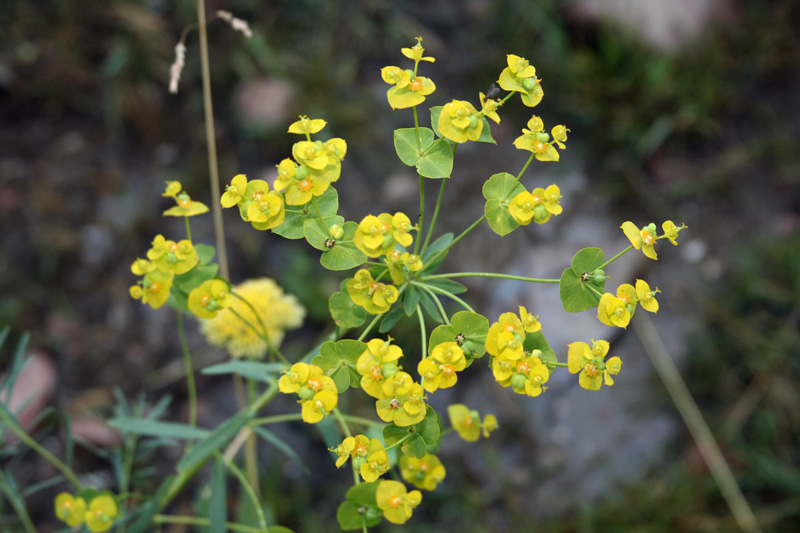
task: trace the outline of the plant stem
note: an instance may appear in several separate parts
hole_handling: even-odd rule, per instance
[[[376,315],[375,317],[369,325],[365,329],[361,334],[357,340],[361,341],[365,338],[368,333],[375,325],[378,321],[383,315],[382,314],[380,315]]]
[[[281,415],[275,415],[267,417],[258,418],[251,421],[249,425],[254,426],[258,426],[271,424],[290,421],[297,421],[302,419],[302,413],[288,413]]]
[[[440,208],[442,203],[445,186],[449,178],[443,178],[442,181],[439,194],[432,219],[428,229],[426,237],[420,253],[424,254],[432,237],[433,232],[438,216]]]
[[[611,263],[629,251],[634,248],[633,245],[630,245],[611,258],[598,267],[596,268],[600,269],[604,269],[607,265]]]
[[[530,164],[534,158],[533,152],[519,173],[516,177],[515,182],[512,184],[503,200],[503,201],[507,201],[509,195],[511,191],[514,187],[520,181],[521,177]]]
[[[23,442],[62,473],[76,489],[78,491],[82,490],[83,486],[74,473],[68,466],[43,447],[31,437],[27,433],[17,422],[11,414],[1,402],[0,405],[0,418],[11,431]]]
[[[20,495],[13,492],[2,469],[0,469],[0,490],[5,493],[8,501],[13,508],[23,526],[28,533],[36,533],[36,529],[31,520],[26,510],[24,505],[19,498]]]
[[[260,528],[258,531],[267,532],[268,528],[266,522],[263,510],[258,497],[254,490],[250,485],[246,477],[236,465],[234,461],[229,461],[225,460],[225,465],[235,477],[239,480],[243,490],[251,502],[256,512]]]
[[[212,204],[217,252],[220,269],[220,274],[225,280],[229,278],[223,221],[220,200],[221,196],[220,191],[212,99],[212,93],[210,79],[210,65],[208,47],[205,0],[197,0],[198,27],[200,39],[200,51],[202,71],[203,93],[205,128],[207,144]]]
[[[448,297],[461,305],[467,310],[474,313],[474,309],[470,306],[463,300],[449,291],[431,285],[427,285],[423,283],[413,281],[409,283],[414,286],[423,286],[432,291],[438,294],[441,294]]]
[[[255,434],[251,432],[245,443],[245,466],[249,483],[253,491],[260,491],[257,450],[257,438]],[[247,392],[248,404],[256,399],[257,392],[257,385],[255,379],[249,378],[247,381]]]
[[[178,524],[202,526],[208,527],[210,524],[210,519],[206,518],[187,516],[161,515],[155,515],[153,518],[153,524]],[[262,531],[261,529],[233,522],[227,522],[225,527],[229,530],[247,533],[258,533]]]
[[[422,350],[421,353],[423,359],[427,357],[427,334],[421,307],[419,303],[418,303],[416,308],[416,312],[418,316],[420,326],[421,338],[421,346]]]
[[[477,220],[465,230],[449,244],[443,249],[435,253],[428,261],[428,263],[432,263],[441,255],[445,253],[454,245],[462,239],[474,229],[482,222],[486,219],[485,213]]]
[[[417,255],[419,254],[421,240],[419,236],[423,234],[424,222],[425,201],[425,197],[424,178],[420,173],[419,178],[420,202],[420,211],[418,220],[417,237],[414,248],[414,254]]]
[[[439,311],[444,321],[448,325],[450,325],[450,321],[439,299],[429,286],[420,283],[415,285],[427,293],[433,299],[436,304]]]
[[[192,240],[190,224],[188,216],[184,216],[185,224],[186,226],[187,238],[190,242]]]
[[[382,422],[379,422],[365,418],[352,415],[348,415],[342,414],[342,418],[347,421],[355,424],[359,424],[368,426],[379,427],[383,428],[386,424]]]
[[[187,383],[187,391],[189,402],[189,418],[188,422],[190,426],[196,426],[197,401],[196,388],[194,377],[194,372],[190,353],[188,347],[183,316],[181,312],[177,310],[177,319],[178,331],[185,370]],[[191,447],[192,440],[187,440],[187,452]]]
[[[560,279],[536,278],[526,277],[495,273],[473,272],[456,272],[458,273],[437,274],[425,276],[416,280],[422,282],[438,279],[447,279],[455,277],[473,277],[496,278],[515,280],[538,283],[560,283]]]

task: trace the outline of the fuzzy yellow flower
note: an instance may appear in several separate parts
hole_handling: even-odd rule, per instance
[[[402,456],[399,461],[400,468],[403,479],[420,489],[432,491],[443,481],[446,475],[446,470],[437,456],[432,454],[427,454],[421,458]]]
[[[461,438],[467,441],[472,442],[477,441],[481,435],[488,437],[490,432],[496,430],[498,426],[495,415],[487,415],[481,424],[480,413],[476,410],[470,410],[465,404],[453,404],[448,407],[448,414],[451,426],[456,430]]]
[[[57,517],[71,527],[74,527],[83,523],[85,519],[87,505],[84,499],[80,497],[76,498],[71,494],[62,491],[55,499],[55,513]]]
[[[210,344],[225,348],[230,355],[235,358],[261,359],[267,354],[268,348],[267,342],[242,320],[240,316],[257,328],[264,327],[273,346],[279,347],[287,331],[301,326],[305,317],[305,310],[295,296],[286,294],[274,280],[267,278],[258,278],[241,283],[231,289],[242,299],[234,297],[230,307],[219,312],[216,317],[201,321],[201,330]]]
[[[228,283],[221,279],[215,278],[206,281],[191,291],[188,298],[188,306],[190,311],[200,318],[208,319],[213,318],[223,309],[231,306],[233,297],[230,294],[230,288]]]
[[[376,499],[378,506],[382,511],[384,516],[389,522],[397,524],[403,524],[411,517],[413,509],[418,506],[422,499],[420,491],[416,490],[408,492],[404,484],[397,481],[389,480],[381,482],[378,486],[376,495]]]
[[[90,501],[89,508],[85,514],[86,525],[90,532],[95,533],[103,533],[111,528],[118,513],[118,507],[114,498],[106,494],[101,494]]]

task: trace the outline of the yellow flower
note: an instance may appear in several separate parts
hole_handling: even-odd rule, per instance
[[[312,365],[305,363],[295,363],[288,371],[284,369],[283,374],[279,380],[279,391],[286,394],[298,392],[303,385],[308,381]],[[321,376],[321,368],[319,373]]]
[[[398,289],[392,285],[388,285],[375,281],[369,271],[365,269],[360,269],[355,275],[353,279],[347,282],[346,286],[351,299],[354,303],[363,307],[369,314],[382,314],[388,311],[393,303],[397,301],[399,294]]]
[[[265,357],[269,345],[250,327],[236,315],[234,311],[257,328],[264,326],[268,336],[274,347],[279,347],[287,330],[301,326],[305,317],[305,309],[293,295],[286,294],[274,280],[267,278],[259,278],[243,282],[232,289],[242,299],[233,297],[229,308],[221,310],[214,318],[202,321],[200,327],[209,343],[225,348],[232,357],[258,359]]]
[[[677,240],[678,235],[681,230],[686,228],[685,224],[679,227],[676,226],[673,221],[667,220],[662,224],[662,228],[667,238],[672,244],[677,246]]]
[[[507,54],[507,67],[502,71],[498,80],[498,84],[505,90],[510,91],[520,92],[523,103],[529,107],[535,107],[541,100],[543,96],[543,91],[540,84],[540,80],[536,76],[536,70],[526,59],[512,54]]]
[[[381,69],[381,77],[385,82],[394,85],[387,91],[387,99],[393,109],[402,109],[412,107],[420,104],[425,101],[425,97],[435,91],[435,84],[428,77],[417,76],[413,70],[404,70],[394,66],[388,66]],[[427,58],[421,58],[421,51],[419,59],[428,60]],[[422,50],[421,45],[418,50]]]
[[[129,288],[129,292],[131,297],[149,305],[154,309],[161,307],[166,302],[169,297],[172,283],[174,277],[172,272],[166,272],[159,270],[153,270],[145,275],[140,283]]]
[[[500,383],[504,386],[511,385],[514,392],[521,394],[525,394],[531,397],[535,397],[539,395],[547,388],[542,385],[547,382],[549,378],[549,371],[538,356],[531,356],[523,360],[517,361],[515,367],[515,372],[511,377],[506,384]]]
[[[657,239],[656,228],[655,224],[651,223],[647,226],[640,229],[631,222],[627,221],[620,226],[626,236],[636,250],[641,250],[649,259],[657,260],[657,255],[654,249],[654,245]]]
[[[509,212],[516,222],[522,225],[528,225],[532,219],[540,225],[545,223],[550,219],[551,215],[559,215],[563,209],[559,202],[561,197],[559,188],[554,184],[545,189],[541,188],[536,188],[531,193],[523,191],[516,195],[509,204]]]
[[[327,389],[319,391],[310,399],[301,401],[302,409],[302,419],[306,422],[312,424],[319,422],[333,410],[338,405],[338,394],[336,391],[335,384],[333,384],[333,390]]]
[[[483,92],[479,92],[479,100],[481,104],[481,115],[487,117],[491,119],[496,123],[500,124],[500,118],[497,112],[496,112],[499,106],[498,100],[492,99],[487,99]]]
[[[220,202],[223,207],[228,208],[238,204],[243,200],[247,185],[247,179],[245,174],[237,174],[232,180],[231,184],[226,186],[226,190],[221,197]]]
[[[381,398],[385,396],[383,389],[386,380],[394,377],[398,369],[396,362],[403,354],[402,349],[396,345],[392,345],[390,340],[374,339],[367,342],[367,348],[358,359],[356,363],[356,370],[362,375],[361,384],[363,390],[368,394],[376,398]]]
[[[422,37],[416,37],[417,42],[415,46],[411,48],[402,48],[401,52],[404,56],[417,62],[422,61],[431,62],[431,63],[436,61],[433,57],[423,57],[424,49],[421,44]]]
[[[289,127],[288,132],[292,133],[308,135],[317,133],[325,127],[327,123],[321,119],[310,119],[306,116],[300,116],[298,121],[292,123]]]
[[[566,139],[566,129],[562,126],[558,126],[552,130],[558,133],[560,137],[550,142],[550,136],[544,132],[544,126],[542,120],[537,116],[532,116],[527,125],[527,128],[522,128],[523,135],[514,140],[514,145],[519,149],[526,150],[532,152],[537,160],[544,161],[558,161],[560,156],[553,146],[553,144],[557,144],[561,149],[565,148],[560,138]]]
[[[147,256],[150,261],[154,262],[157,268],[165,272],[171,272],[178,275],[183,274],[195,267],[199,262],[199,258],[193,244],[188,240],[183,240],[177,243],[171,240],[167,240],[161,235],[157,235],[152,244],[152,248],[147,252]]]
[[[660,292],[658,288],[651,290],[649,285],[646,281],[639,279],[636,280],[635,287],[636,294],[639,302],[645,310],[654,313],[658,313],[659,305],[654,295]]]
[[[174,197],[177,205],[163,212],[163,216],[169,216],[188,217],[203,214],[209,211],[209,208],[201,202],[193,201],[189,195],[185,192],[181,192]]]
[[[182,186],[180,182],[176,181],[167,181],[166,183],[167,185],[165,191],[162,195],[164,197],[170,197],[174,198],[182,191]]]
[[[524,354],[523,343],[525,339],[525,330],[523,325],[519,318],[512,312],[508,312],[500,315],[497,322],[493,323],[489,330],[485,343],[486,350],[490,355],[503,357],[512,360],[516,360],[522,358]]]
[[[355,437],[351,436],[344,439],[340,445],[329,450],[336,453],[338,457],[336,463],[336,467],[339,468],[352,456],[354,461],[358,458],[366,458],[368,455],[368,451],[370,443],[369,439],[363,435],[356,435]]]
[[[412,382],[407,391],[403,392],[397,389],[391,396],[385,397],[377,400],[376,405],[377,414],[384,422],[394,422],[397,426],[404,427],[416,424],[422,421],[425,416],[427,410],[423,390],[420,384]]]
[[[421,493],[417,490],[407,492],[406,486],[397,481],[389,480],[381,482],[378,486],[376,495],[376,499],[378,506],[383,512],[384,517],[390,522],[397,524],[403,524],[411,517],[413,509],[418,506],[421,501]]]
[[[409,457],[404,455],[400,457],[399,463],[403,479],[408,482],[413,484],[417,488],[430,491],[435,490],[436,486],[443,481],[446,475],[446,470],[437,456],[431,454],[427,454],[421,458]]]
[[[279,381],[279,391],[286,394],[297,393],[300,398],[299,402],[302,407],[302,419],[308,423],[317,423],[330,413],[338,405],[338,393],[335,383],[331,377],[323,375],[323,371],[319,366],[303,363],[296,363],[288,371],[284,370],[284,374]]]
[[[437,390],[452,387],[457,381],[457,371],[463,370],[466,366],[466,360],[463,351],[455,341],[439,343],[432,351],[429,357],[421,360],[418,366],[418,372],[423,380],[422,384],[425,390],[432,393]]]
[[[609,350],[609,342],[602,340],[592,340],[592,347],[583,342],[575,342],[568,345],[568,369],[572,374],[580,372],[579,383],[582,388],[589,390],[599,390],[604,382],[609,386],[614,384],[611,374],[616,374],[620,371],[622,362],[617,356],[612,358],[607,362],[603,361]]]
[[[480,113],[468,101],[453,100],[452,102],[445,104],[440,113],[437,126],[442,136],[456,143],[462,143],[468,140],[476,141],[481,135],[483,124]]]
[[[542,328],[541,324],[539,321],[539,316],[530,314],[525,307],[519,306],[520,315],[521,323],[526,332],[539,332]]]
[[[82,524],[85,519],[87,505],[84,499],[80,497],[76,498],[72,495],[65,492],[58,494],[55,500],[55,512],[57,517],[71,527]]]
[[[214,278],[206,281],[191,291],[188,298],[188,306],[190,311],[198,317],[206,319],[213,318],[223,309],[229,307],[232,303],[232,299],[228,283],[218,278]]]
[[[471,410],[466,406],[462,404],[453,404],[448,407],[448,414],[451,426],[456,430],[461,438],[467,441],[472,442],[477,441],[481,435],[488,437],[490,432],[497,429],[497,421],[495,415],[487,415],[481,424],[480,415],[477,410]]]
[[[90,532],[94,533],[98,533],[106,531],[111,528],[118,513],[118,508],[114,498],[106,494],[101,494],[90,501],[89,508],[85,514],[86,525]]]
[[[607,325],[626,328],[630,321],[635,311],[638,299],[636,290],[631,284],[623,284],[618,287],[616,296],[606,292],[601,298],[598,307],[598,317],[601,322]]]
[[[376,480],[389,469],[389,463],[388,456],[381,442],[374,437],[369,443],[369,447],[365,451],[362,446],[354,450],[353,462],[354,467],[358,470],[365,482],[372,482]]]
[[[142,276],[156,269],[156,265],[148,260],[140,258],[137,258],[131,266],[131,272],[138,276]]]

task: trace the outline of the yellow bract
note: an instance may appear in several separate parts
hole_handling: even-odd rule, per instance
[[[406,486],[397,481],[389,480],[381,482],[378,486],[376,494],[376,499],[378,507],[382,510],[384,517],[390,522],[397,524],[403,524],[411,517],[413,509],[418,506],[421,501],[421,493],[417,490],[407,492]]]
[[[398,289],[394,286],[381,283],[375,281],[369,271],[365,269],[360,269],[351,280],[347,282],[346,287],[352,301],[356,304],[364,308],[368,313],[375,314],[381,314],[386,312],[390,309],[392,304],[397,301],[399,294]]]
[[[288,131],[290,133],[303,134],[308,135],[317,133],[325,127],[327,123],[321,119],[310,119],[306,116],[300,116],[298,121],[295,122],[290,125]]]
[[[401,456],[399,462],[402,478],[420,489],[432,491],[443,481],[446,475],[446,470],[437,456],[431,454],[427,454],[421,458]]]
[[[221,279],[215,278],[206,281],[191,291],[188,298],[188,307],[190,311],[198,317],[206,319],[214,318],[221,310],[231,306],[233,298],[230,294],[230,289],[228,283]]]
[[[465,404],[451,404],[448,408],[448,414],[451,425],[458,433],[461,438],[467,441],[472,442],[477,441],[481,435],[488,438],[490,432],[496,430],[498,426],[495,415],[487,415],[481,424],[480,415],[477,410],[470,410]]]
[[[582,342],[569,343],[568,360],[568,369],[572,374],[580,372],[579,383],[582,388],[589,390],[599,390],[604,383],[610,387],[614,382],[611,376],[619,373],[622,363],[619,357],[614,357],[604,362],[609,349],[609,343],[604,340],[592,340],[592,345]]]
[[[483,126],[480,113],[476,110],[472,104],[466,101],[455,100],[444,105],[440,113],[437,126],[441,135],[447,139],[457,143],[462,143],[468,140],[477,141],[480,137]]]
[[[111,528],[118,513],[118,508],[114,499],[108,495],[101,495],[92,499],[89,505],[89,508],[85,515],[87,528],[93,533],[99,533],[104,532]]]
[[[57,495],[55,502],[55,513],[57,517],[71,527],[74,527],[83,523],[85,519],[85,515],[87,506],[85,500],[81,497],[76,498],[71,494],[64,492]]]
[[[543,91],[540,84],[540,80],[536,76],[535,68],[524,58],[511,54],[507,55],[507,62],[508,66],[501,72],[498,83],[502,89],[509,91],[520,92],[523,104],[529,107],[534,107],[540,102],[543,97]]]

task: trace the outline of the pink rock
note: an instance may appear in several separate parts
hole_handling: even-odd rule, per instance
[[[11,413],[16,415],[18,421],[23,429],[30,431],[33,422],[49,402],[56,384],[56,369],[50,358],[46,354],[33,352],[30,356],[30,360],[17,377],[10,398],[7,398],[7,389],[0,396],[0,401],[4,402]],[[17,440],[16,436],[8,434],[9,442],[13,442]]]

